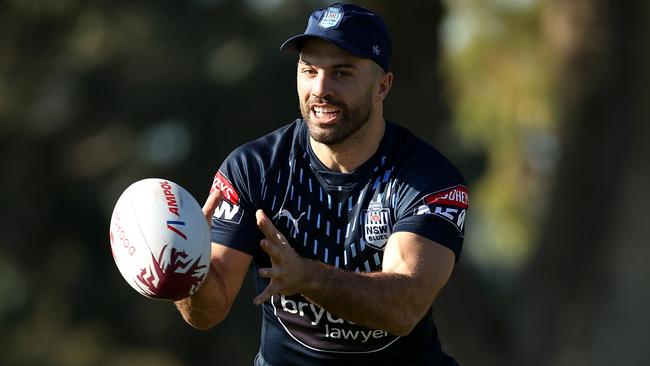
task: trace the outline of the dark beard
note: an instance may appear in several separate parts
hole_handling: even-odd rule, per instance
[[[351,108],[349,108],[341,102],[331,99],[320,99],[312,98],[306,103],[300,102],[302,116],[307,125],[311,138],[320,143],[331,146],[340,144],[358,131],[368,122],[371,112],[371,99],[372,101],[371,90],[361,100],[361,101]],[[341,109],[341,118],[339,122],[334,125],[324,128],[319,128],[314,126],[310,119],[310,110],[309,105],[315,102],[325,102]]]

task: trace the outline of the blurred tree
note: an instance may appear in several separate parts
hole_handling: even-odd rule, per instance
[[[650,227],[645,213],[650,200],[649,138],[650,98],[650,7],[647,1],[580,0],[576,1],[547,0],[544,4],[544,23],[553,60],[556,102],[560,112],[563,152],[548,211],[539,238],[539,250],[523,281],[515,321],[518,354],[514,364],[539,365],[650,365],[646,334],[650,326],[650,295],[648,291],[650,268],[646,263],[650,255]]]
[[[525,266],[532,252],[535,224],[544,205],[545,183],[554,170],[557,151],[555,131],[557,127],[552,115],[549,91],[549,70],[544,67],[546,55],[540,44],[542,35],[539,29],[539,6],[536,1],[463,0],[448,2],[450,16],[446,19],[441,33],[446,44],[445,65],[453,103],[455,129],[461,137],[464,151],[485,156],[486,172],[472,188],[473,204],[473,224],[468,227],[466,258],[491,277],[501,277],[502,285],[509,285],[513,274]]]

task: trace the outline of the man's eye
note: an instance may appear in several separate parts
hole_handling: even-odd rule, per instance
[[[343,71],[337,71],[335,75],[340,78],[349,77],[351,74],[349,72]]]
[[[312,69],[303,69],[302,72],[303,74],[312,75],[316,74],[316,71]]]

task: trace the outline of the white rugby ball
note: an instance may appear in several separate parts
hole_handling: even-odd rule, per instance
[[[198,288],[206,276],[210,260],[210,236],[208,224],[197,201],[182,187],[168,180],[156,178],[150,178],[138,181],[129,186],[118,199],[112,215],[109,234],[113,257],[121,274],[133,289],[146,297],[170,300],[177,300],[193,294]]]

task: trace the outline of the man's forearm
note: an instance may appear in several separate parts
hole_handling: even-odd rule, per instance
[[[376,272],[362,273],[344,271],[322,263],[310,260],[307,264],[307,280],[301,293],[312,302],[347,320],[370,328],[386,330],[395,335],[407,335],[424,315],[432,301],[434,294],[421,294],[417,293],[418,286],[417,279],[404,274]]]
[[[176,301],[175,304],[178,309],[187,323],[200,330],[206,330],[214,326],[223,320],[229,311],[229,303],[223,282],[216,272],[213,264],[204,282],[198,290],[192,296]]]

